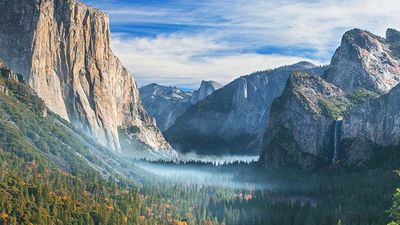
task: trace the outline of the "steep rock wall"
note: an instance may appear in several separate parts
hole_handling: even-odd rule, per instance
[[[4,58],[11,68],[26,76],[25,78],[30,85],[45,102],[49,109],[53,111],[76,126],[81,128],[101,143],[113,149],[120,149],[118,129],[125,129],[131,127],[136,127],[134,136],[154,150],[173,152],[152,120],[147,114],[142,105],[136,83],[133,77],[121,64],[110,48],[110,40],[109,19],[106,14],[98,10],[73,0],[5,0],[0,3],[0,9],[3,13],[0,19],[0,29],[7,32],[0,32],[0,57]]]

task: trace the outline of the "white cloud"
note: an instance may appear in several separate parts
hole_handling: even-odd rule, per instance
[[[355,27],[368,30],[379,35],[383,36],[387,27],[399,28],[400,14],[400,0],[270,0],[266,1],[258,0],[241,0],[219,1],[206,0],[204,1],[179,1],[173,5],[166,4],[132,5],[121,8],[121,3],[117,6],[104,1],[100,7],[106,10],[110,14],[112,25],[122,26],[132,24],[151,24],[185,26],[189,25],[197,29],[179,30],[172,34],[161,34],[157,37],[128,38],[124,36],[114,35],[112,43],[114,50],[128,68],[135,72],[140,83],[146,83],[150,81],[160,81],[165,84],[191,84],[198,83],[202,79],[214,79],[226,83],[234,77],[254,71],[291,63],[308,57],[324,63],[328,62],[334,50],[340,43],[341,37],[345,31]],[[256,49],[264,48],[273,46],[279,49],[293,49],[293,53],[285,50],[278,55],[264,55],[254,53]],[[307,54],[295,50],[300,48],[310,50]]]
[[[244,75],[252,72],[269,68],[274,68],[282,65],[295,63],[306,59],[300,57],[296,57],[277,55],[265,55],[250,53],[244,54],[232,53],[220,55],[208,55],[212,52],[217,51],[228,51],[229,47],[223,45],[201,36],[160,36],[156,38],[135,38],[127,39],[115,34],[113,37],[112,47],[123,63],[129,70],[134,71],[135,76],[141,85],[155,82],[166,85],[178,85],[188,87],[195,87],[199,85],[201,80],[215,80],[225,84],[236,78],[240,75]]]
[[[223,38],[237,38],[244,41],[248,41],[248,45],[266,45],[266,44],[283,46],[288,45],[305,45],[305,47],[314,47],[322,51],[327,47],[336,46],[343,32],[348,29],[356,27],[369,30],[383,36],[385,28],[389,26],[397,25],[400,20],[400,1],[396,0],[307,0],[303,1],[295,0],[276,0],[270,1],[250,0],[236,0],[232,1],[203,1],[195,2],[196,6],[189,9],[178,4],[176,7],[171,6],[162,8],[152,7],[113,9],[109,9],[113,22],[118,23],[141,22],[145,21],[151,23],[193,25],[206,27],[203,32],[210,34],[216,34]],[[184,2],[188,4],[189,0]]]
[[[339,44],[340,38],[345,31],[355,27],[369,30],[383,36],[386,28],[397,24],[400,19],[400,1],[396,0],[353,0],[349,1],[339,0],[320,0],[318,1],[253,1],[253,3],[245,4],[245,1],[235,1],[236,4],[226,4],[226,6],[220,5],[222,7],[212,6],[222,11],[219,12],[227,15],[229,21],[243,31],[240,35],[246,35],[245,33],[250,30],[257,34],[256,37],[262,37],[252,41],[259,44],[266,43],[279,46],[294,46],[302,45],[305,47],[317,48],[321,58]]]

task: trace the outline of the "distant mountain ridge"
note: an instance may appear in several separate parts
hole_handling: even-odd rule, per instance
[[[191,95],[191,93],[186,93],[175,87],[169,87],[163,86],[156,84],[150,84],[140,88],[140,94],[143,104],[150,116],[155,118],[157,125],[160,129],[162,131],[166,129],[173,124],[176,118],[180,115],[186,110],[186,106]]]
[[[326,67],[319,67],[307,62],[300,62],[300,63],[271,70],[255,73],[238,78],[191,107],[181,116],[176,121],[171,127],[164,132],[165,136],[175,149],[182,151],[195,151],[202,154],[221,154],[225,153],[244,154],[255,154],[259,153],[262,138],[266,128],[266,122],[269,116],[269,111],[272,100],[281,94],[288,78],[295,70],[306,70],[311,73],[320,75],[325,71]]]
[[[150,116],[155,118],[157,122],[157,126],[159,127],[161,131],[164,131],[170,127],[174,123],[176,119],[186,111],[188,107],[195,104],[222,87],[222,85],[217,82],[213,81],[202,81],[199,89],[191,93],[185,92],[180,89],[176,87],[169,87],[156,84],[155,83],[144,86],[139,89],[142,101],[146,109]]]

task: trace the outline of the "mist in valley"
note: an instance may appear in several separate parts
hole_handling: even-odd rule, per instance
[[[199,155],[195,153],[189,153],[181,154],[176,158],[139,158],[133,154],[125,153],[123,157],[117,155],[119,162],[123,163],[122,169],[121,173],[127,174],[128,178],[143,186],[160,185],[176,185],[184,187],[195,186],[200,186],[224,189],[232,191],[266,191],[283,192],[288,193],[292,190],[307,190],[309,187],[309,182],[305,182],[298,172],[294,172],[292,177],[292,172],[283,170],[279,171],[266,171],[259,162],[259,156],[251,155]]]
[[[137,161],[134,165],[150,175],[153,182],[161,182],[178,184],[186,186],[195,185],[207,186],[231,189],[234,190],[261,190],[270,189],[274,187],[272,184],[268,184],[255,180],[252,173],[254,172],[254,161],[251,163],[240,161],[233,161],[230,156],[226,162],[223,158],[217,159],[216,157],[216,161],[181,161],[177,163],[173,162],[169,163],[141,161]]]

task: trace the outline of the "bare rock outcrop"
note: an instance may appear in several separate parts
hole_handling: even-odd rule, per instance
[[[386,39],[380,37],[369,32],[358,29],[354,29],[345,33],[340,46],[336,51],[332,59],[330,68],[326,74],[326,80],[346,91],[351,92],[355,91],[361,88],[380,93],[386,93],[400,82],[399,40],[399,32],[392,29],[388,29]]]

